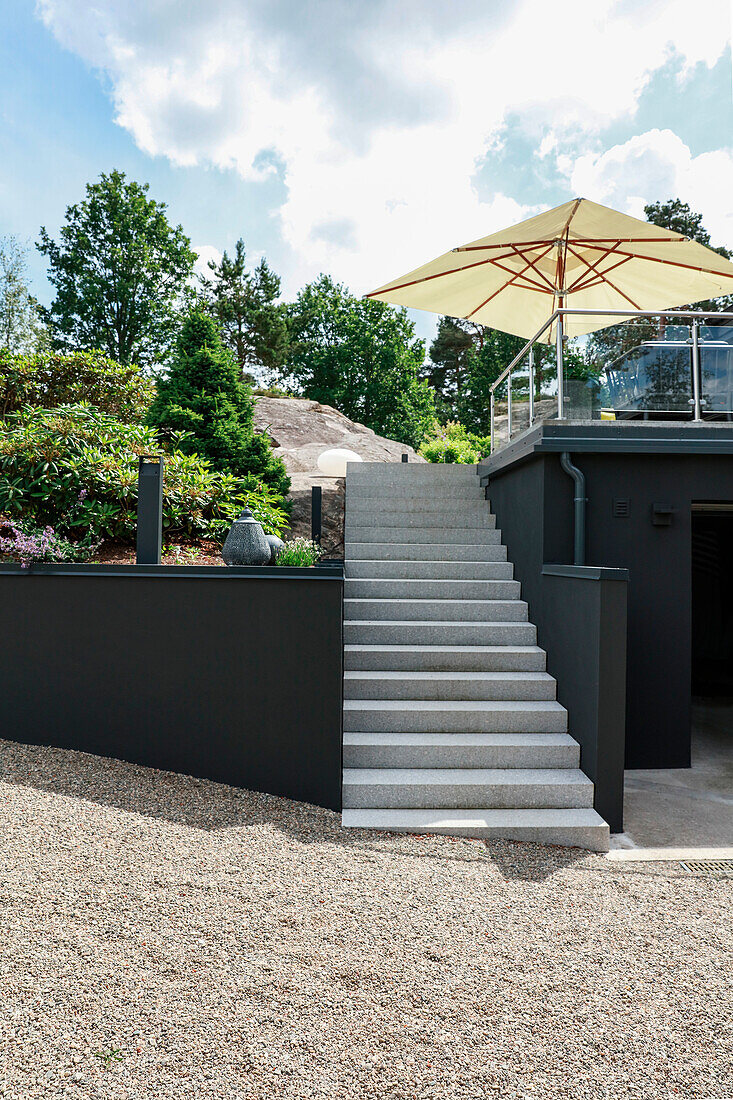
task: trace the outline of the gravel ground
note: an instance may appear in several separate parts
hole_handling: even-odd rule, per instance
[[[2,869],[0,1095],[11,1099],[122,1098],[259,1100],[263,1098],[384,1098],[469,1100],[498,1097],[644,1098],[733,1096],[731,941],[733,878],[686,874],[675,865],[615,866],[597,855],[542,846],[340,831],[337,815],[318,808],[81,754],[0,742]]]

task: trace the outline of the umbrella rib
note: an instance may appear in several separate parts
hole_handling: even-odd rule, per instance
[[[651,256],[647,256],[637,253],[632,253],[622,252],[615,250],[616,255],[624,256],[630,259],[636,259],[684,268],[690,270],[722,277],[727,278],[733,278],[733,271],[729,272],[718,271],[715,269],[704,268],[697,265],[686,264],[679,261],[669,260]],[[601,246],[586,242],[583,242],[587,248],[599,248]]]
[[[617,293],[637,309],[641,308],[633,299],[607,278],[606,273],[599,271],[597,265],[610,254],[615,253],[615,249],[607,249],[604,254],[597,260],[594,266],[583,256],[574,249],[570,248],[571,253],[598,276]]]
[[[611,268],[607,268],[605,272],[599,271],[599,265],[610,256],[615,254],[615,247],[609,249],[593,263],[569,244],[569,251],[594,274],[602,278],[620,264],[614,264]],[[565,289],[567,294],[580,289],[578,284],[582,284],[584,279],[588,278],[588,270],[577,277],[575,282]],[[622,259],[619,263],[626,263],[629,259]]]
[[[485,260],[478,260],[471,264],[465,264],[461,267],[451,267],[445,272],[437,272],[433,275],[425,275],[411,279],[406,283],[396,283],[391,286],[386,286],[379,290],[372,290],[363,297],[372,299],[376,295],[390,293],[394,290],[403,290],[409,286],[415,286],[419,283],[429,283],[430,279],[441,278],[445,275],[457,275],[461,272],[468,272],[473,267],[482,267],[486,264],[493,264],[497,267],[501,267],[503,271],[511,271],[511,268],[502,267],[499,260],[512,260],[515,252],[508,252],[503,256],[490,256]],[[538,261],[547,253],[543,252],[537,257]],[[502,249],[510,248],[510,245],[503,244]],[[528,251],[536,252],[536,248]],[[544,240],[542,244],[548,244]],[[452,251],[457,252],[457,248]]]
[[[473,317],[477,312],[483,308],[498,294],[512,284],[519,278],[523,276],[523,272],[527,270],[528,267],[532,266],[531,262],[527,262],[523,270],[518,272],[507,282],[498,288],[476,308],[466,315],[466,319]],[[539,260],[550,251],[552,247],[552,243],[550,243],[537,259]]]
[[[578,277],[575,283],[571,284],[567,289],[568,293],[575,292],[585,289],[592,285],[597,285],[592,279],[584,284],[583,280],[588,278],[588,272],[586,271]],[[628,257],[624,257],[603,272],[596,270],[597,265],[589,265],[595,276],[602,282],[602,276],[629,262]],[[600,263],[603,259],[612,254],[612,250],[606,253],[606,257],[601,257],[596,263]],[[587,262],[583,257],[583,262]]]
[[[600,238],[575,236],[569,239],[576,243],[584,244],[589,243],[603,244],[608,243],[680,243],[689,239],[685,237]],[[459,252],[486,251],[492,249],[510,247],[507,241],[492,244],[480,245],[469,245],[456,247],[451,251]],[[548,238],[520,243],[514,247],[540,246],[548,243]]]
[[[545,252],[543,253],[534,260],[529,259],[526,255],[520,253],[518,249],[514,249],[520,257],[528,262],[535,274],[541,278],[552,293],[554,293],[555,288],[551,281],[537,265],[538,260],[543,258],[546,252],[550,250],[552,246],[551,242],[547,242],[548,246]]]

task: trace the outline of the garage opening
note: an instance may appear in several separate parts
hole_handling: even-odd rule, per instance
[[[693,503],[692,520],[692,717],[691,744],[692,767],[716,774],[733,769],[733,504],[709,503]]]

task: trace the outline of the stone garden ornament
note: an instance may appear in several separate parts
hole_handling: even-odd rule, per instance
[[[239,517],[233,523],[222,549],[222,556],[226,566],[257,565],[265,565],[271,562],[273,551],[261,525],[254,517],[249,508],[245,508]]]

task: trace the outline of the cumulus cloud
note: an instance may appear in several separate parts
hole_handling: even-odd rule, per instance
[[[507,112],[519,112],[532,124],[541,152],[550,156],[565,136],[580,134],[589,141],[614,119],[632,111],[651,72],[666,62],[673,46],[687,67],[716,62],[729,32],[727,0],[708,0],[705,20],[690,20],[687,0],[558,0],[518,0],[514,5],[463,0],[456,6],[437,0],[226,0],[109,0],[93,7],[84,0],[39,0],[39,14],[60,42],[106,74],[118,120],[143,150],[181,165],[203,164],[236,169],[246,180],[281,171],[288,195],[279,213],[282,233],[298,261],[286,280],[290,287],[326,268],[363,291],[459,242],[489,232],[533,212],[501,193],[482,203],[472,182],[476,166],[498,134]],[[602,183],[612,169],[601,165],[595,175]],[[676,41],[670,39],[674,27],[686,28]],[[594,174],[590,163],[577,171]]]
[[[704,212],[705,224],[714,243],[733,245],[733,152],[728,148],[693,156],[688,146],[671,130],[651,130],[613,147],[600,154],[588,154],[579,158],[569,171],[571,189],[577,193],[643,218],[643,207],[650,197],[662,199],[678,197],[690,204],[693,209]]]

